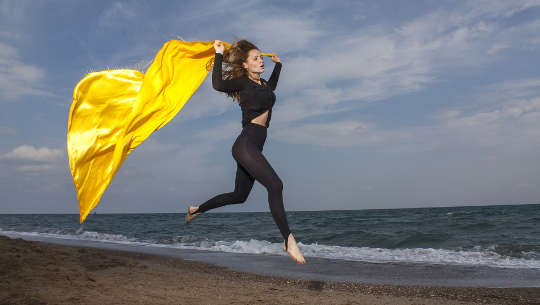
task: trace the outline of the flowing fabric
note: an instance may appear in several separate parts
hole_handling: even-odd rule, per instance
[[[155,131],[167,124],[181,109],[199,87],[207,75],[215,53],[213,46],[214,41],[197,41],[189,42],[172,40],[165,43],[154,59],[152,64],[144,74],[136,70],[122,69],[101,71],[88,74],[76,85],[68,120],[67,149],[70,167],[77,193],[80,215],[80,223],[83,223],[90,211],[95,207],[129,153]],[[224,41],[225,49],[230,48],[230,44]],[[265,56],[273,56],[264,52]]]

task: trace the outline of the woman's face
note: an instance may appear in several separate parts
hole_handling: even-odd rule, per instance
[[[248,52],[248,56],[246,61],[243,64],[244,68],[245,68],[251,73],[259,73],[259,74],[264,72],[264,61],[259,50],[255,49],[253,49]]]

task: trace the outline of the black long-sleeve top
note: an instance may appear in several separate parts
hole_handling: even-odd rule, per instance
[[[274,93],[282,66],[280,62],[276,63],[268,82],[261,78],[261,85],[250,79],[247,75],[227,80],[222,80],[222,65],[223,55],[220,53],[216,53],[214,63],[212,75],[212,80],[213,88],[222,92],[239,92],[240,105],[242,112],[242,125],[243,127],[254,118],[269,110],[266,126],[268,129],[270,121],[272,110],[276,97]]]

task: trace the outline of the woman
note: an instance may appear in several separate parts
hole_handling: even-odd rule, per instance
[[[225,54],[222,41],[216,40],[214,44],[215,54],[212,76],[212,82],[214,89],[225,93],[239,102],[242,110],[242,132],[237,138],[232,148],[232,154],[237,162],[237,168],[234,192],[220,194],[210,199],[198,207],[189,205],[185,220],[187,224],[200,214],[212,209],[231,204],[245,203],[256,179],[268,190],[268,197],[271,213],[284,239],[283,248],[296,263],[305,264],[305,260],[288,226],[284,208],[282,192],[283,184],[279,177],[262,153],[271,117],[272,108],[275,102],[275,90],[281,68],[280,58],[276,55],[272,55],[272,60],[275,64],[273,72],[268,82],[260,77],[264,70],[264,62],[258,47],[245,40],[240,40],[233,44]],[[222,63],[224,58],[228,68],[222,72]]]

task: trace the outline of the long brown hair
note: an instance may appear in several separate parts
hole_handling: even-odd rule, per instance
[[[229,49],[224,52],[223,58],[223,62],[222,77],[226,80],[235,78],[247,75],[247,69],[244,68],[242,64],[243,62],[247,61],[249,51],[253,49],[259,50],[254,44],[246,40],[238,40],[233,43]],[[227,95],[240,103],[239,92],[226,92]]]

